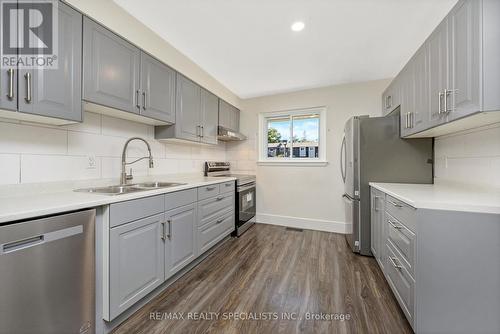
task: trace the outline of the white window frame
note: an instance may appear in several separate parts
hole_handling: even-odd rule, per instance
[[[259,113],[259,156],[258,165],[277,165],[300,166],[324,166],[328,164],[326,159],[327,143],[326,136],[327,132],[326,121],[326,107],[314,107],[308,108],[280,111]],[[308,115],[309,114],[319,114],[319,137],[318,142],[319,152],[317,158],[295,158],[291,157],[285,158],[267,157],[267,150],[268,128],[267,120],[270,118],[274,118],[288,116]],[[293,137],[292,129],[290,135]]]

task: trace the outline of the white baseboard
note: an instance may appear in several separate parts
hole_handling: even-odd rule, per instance
[[[263,213],[256,213],[256,222],[275,225],[298,228],[322,231],[338,233],[345,234],[349,231],[349,226],[344,222],[340,222],[325,220],[304,218],[287,216],[267,214]]]

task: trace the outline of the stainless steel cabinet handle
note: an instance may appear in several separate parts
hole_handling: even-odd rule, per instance
[[[209,191],[216,189],[216,187],[206,187],[206,190]]]
[[[25,100],[27,103],[31,103],[32,99],[31,79],[31,74],[32,73],[28,72],[24,75],[26,82],[26,95]]]
[[[14,98],[14,69],[8,69],[7,71],[9,78],[9,87],[7,97],[10,101],[11,100]]]
[[[216,199],[218,200],[216,201],[220,201],[224,199],[224,197],[220,196],[219,195]]]
[[[161,225],[161,238],[164,242],[166,239],[166,237],[165,226],[166,228],[165,224],[166,226],[165,222],[162,222]]]
[[[396,225],[395,223],[390,220],[387,221],[389,225],[390,225],[395,229],[400,230],[402,227],[400,225]]]
[[[449,94],[449,92],[446,88],[443,93],[444,99],[444,108],[443,113],[447,113],[448,112],[448,108],[447,97]]]
[[[442,101],[444,94],[441,90],[438,95],[438,114],[441,114],[443,112],[442,109]]]
[[[201,137],[204,137],[204,126],[200,126],[201,132]]]
[[[375,211],[379,211],[378,206],[377,208],[377,204],[379,196],[374,196],[373,201],[374,209]]]
[[[220,219],[216,221],[216,224],[219,224],[223,222],[224,220],[225,219]]]
[[[399,263],[399,259],[398,259],[394,257],[390,257],[389,255],[389,259],[391,263],[394,267],[398,269],[402,269],[403,267],[399,264],[395,262],[398,261]]]
[[[168,226],[168,233],[167,235],[168,239],[171,239],[172,235],[172,223],[171,219],[169,219],[167,220]]]
[[[138,89],[136,92],[136,107],[140,109],[140,105],[139,98],[140,92]]]
[[[142,94],[143,98],[143,110],[146,110],[146,93],[144,90]]]
[[[400,208],[403,206],[399,204],[389,200],[387,201],[396,207]]]
[[[410,112],[409,117],[409,127],[412,128],[414,127],[414,112]]]

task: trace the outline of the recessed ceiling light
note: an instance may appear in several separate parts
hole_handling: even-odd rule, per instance
[[[303,30],[305,26],[304,22],[298,21],[296,22],[294,22],[291,26],[291,30],[294,31],[298,32],[299,31]]]

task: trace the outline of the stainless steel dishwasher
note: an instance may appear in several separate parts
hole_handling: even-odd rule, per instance
[[[37,333],[57,334],[82,333],[89,334],[94,332],[95,297],[94,290],[94,242],[95,210],[85,210],[51,217],[9,224],[0,226],[0,333],[18,334]]]

